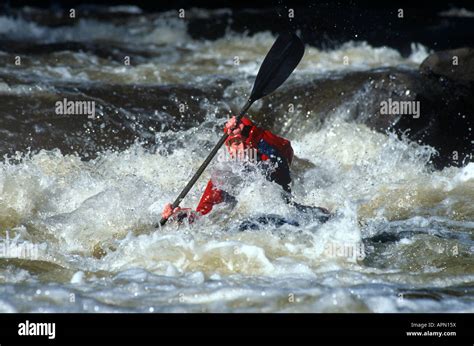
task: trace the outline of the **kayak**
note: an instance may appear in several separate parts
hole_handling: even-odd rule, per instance
[[[298,227],[304,224],[317,221],[317,222],[324,223],[328,221],[333,216],[326,209],[318,207],[307,206],[295,203],[291,204],[295,207],[297,213],[291,217],[285,217],[275,214],[268,214],[250,217],[242,221],[238,226],[238,231],[258,230],[270,226],[277,228],[287,225]]]

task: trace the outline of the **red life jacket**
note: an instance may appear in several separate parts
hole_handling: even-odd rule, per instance
[[[242,132],[246,134],[247,138],[245,142],[248,147],[257,148],[258,144],[262,139],[279,152],[281,156],[285,158],[290,166],[294,155],[294,153],[290,141],[284,138],[278,136],[267,130],[265,130],[256,126],[247,118],[243,117],[241,121],[245,126]],[[261,155],[263,160],[267,160],[269,158],[265,155]]]
[[[256,148],[262,139],[276,150],[277,150],[280,155],[287,160],[288,166],[291,164],[294,153],[289,140],[278,136],[267,130],[265,130],[256,126],[247,118],[243,117],[241,121],[244,125],[244,129],[242,132],[246,138],[245,143],[248,147]],[[214,187],[212,181],[210,180],[207,185],[205,190],[197,207],[196,211],[203,215],[208,214],[212,209],[214,205],[224,202],[224,192]],[[262,160],[268,160],[269,158],[265,155],[261,155]]]

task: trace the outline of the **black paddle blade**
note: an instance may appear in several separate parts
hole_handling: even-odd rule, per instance
[[[255,81],[253,89],[251,93],[250,100],[255,101],[271,93],[277,88],[286,80],[296,67],[304,55],[304,45],[300,38],[295,33],[283,33],[278,37],[265,58],[260,68]]]

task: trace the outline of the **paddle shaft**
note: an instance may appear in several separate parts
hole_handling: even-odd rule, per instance
[[[220,148],[224,143],[228,136],[226,132],[218,142],[205,160],[185,187],[181,192],[172,205],[173,210],[178,207],[181,202],[185,197],[207,167]],[[252,104],[253,104],[254,100],[249,99],[236,118],[238,122],[245,114]],[[162,218],[159,223],[162,227],[167,221],[168,219]]]

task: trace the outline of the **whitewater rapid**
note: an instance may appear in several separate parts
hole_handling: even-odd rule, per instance
[[[192,40],[184,24],[166,13],[150,22],[131,21],[121,25],[88,19],[64,29],[50,28],[18,18],[0,17],[0,34],[11,35],[18,41],[53,42],[92,40],[150,50],[152,57],[125,67],[120,60],[105,59],[88,52],[57,51],[13,71],[8,53],[0,55],[2,73],[20,78],[30,73],[38,80],[37,86],[0,82],[0,94],[19,95],[60,94],[61,83],[86,84],[192,84],[198,87],[225,77],[233,82],[223,88],[224,99],[218,104],[203,100],[199,103],[206,116],[198,126],[183,130],[160,132],[161,123],[150,129],[157,144],[152,150],[139,140],[125,149],[98,150],[94,159],[63,153],[58,149],[25,151],[4,157],[0,165],[0,244],[11,252],[0,258],[0,312],[109,312],[114,311],[161,312],[474,312],[473,298],[474,262],[474,164],[435,171],[428,164],[433,149],[347,121],[345,105],[339,107],[325,124],[291,140],[298,162],[292,170],[294,196],[299,203],[327,208],[336,215],[325,224],[312,222],[299,226],[287,225],[240,232],[231,227],[248,217],[264,214],[290,215],[290,207],[282,200],[279,187],[257,174],[247,177],[236,195],[237,204],[231,212],[218,205],[210,216],[191,224],[169,224],[161,230],[155,227],[165,203],[173,201],[220,137],[222,127],[232,108],[242,103],[263,58],[276,37],[269,32],[248,35],[231,32],[217,40]],[[428,49],[416,43],[407,58],[391,47],[375,47],[354,40],[334,49],[309,48],[293,79],[300,82],[310,75],[322,78],[348,72],[393,66],[413,70],[428,55]],[[195,208],[216,164],[212,163],[181,205]],[[207,12],[195,9],[197,15],[205,16]],[[342,63],[346,56],[351,64]]]

